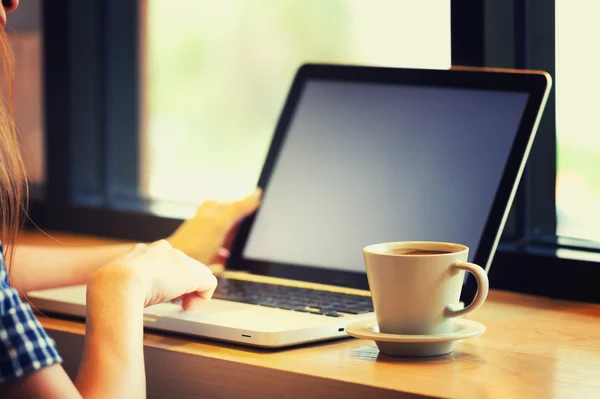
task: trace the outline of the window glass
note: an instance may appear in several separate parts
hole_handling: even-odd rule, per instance
[[[229,199],[245,194],[255,186],[281,109],[294,74],[299,66],[307,62],[343,63],[391,66],[446,68],[450,66],[450,1],[440,0],[421,2],[410,0],[177,0],[141,1],[142,104],[141,173],[141,192],[145,197],[166,201],[196,203],[208,198]]]
[[[556,202],[558,221],[557,235],[600,241],[600,120],[598,116],[600,112],[600,80],[598,76],[600,69],[600,51],[595,50],[600,33],[600,26],[597,21],[600,11],[600,3],[592,1],[576,2],[569,0],[556,0],[556,80],[557,174]]]

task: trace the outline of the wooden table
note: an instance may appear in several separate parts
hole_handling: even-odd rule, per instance
[[[263,351],[187,337],[160,333],[148,333],[144,336],[149,397],[196,398],[317,398],[325,397],[362,398],[454,397],[471,398],[600,398],[600,305],[546,299],[492,290],[487,302],[469,317],[485,324],[488,330],[483,336],[459,342],[451,355],[428,359],[398,359],[379,354],[374,342],[352,339],[275,351]],[[40,317],[42,323],[56,340],[65,361],[65,366],[71,375],[76,371],[83,343],[84,326],[82,322]],[[97,240],[62,236],[63,242],[93,245]],[[23,240],[39,242],[39,237],[27,237]]]

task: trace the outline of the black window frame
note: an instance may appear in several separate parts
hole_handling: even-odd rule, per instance
[[[31,199],[30,218],[42,228],[139,241],[150,241],[167,236],[181,223],[180,219],[159,216],[148,213],[150,201],[137,198],[134,191],[138,185],[139,77],[138,41],[140,32],[139,0],[120,0],[88,1],[64,0],[43,4],[45,130],[46,134],[46,178],[43,197]],[[556,138],[554,88],[550,95],[526,169],[490,272],[491,287],[553,297],[600,302],[600,291],[595,290],[591,283],[600,279],[600,251],[595,245],[555,237],[556,225],[555,189],[556,175]],[[554,4],[554,0],[451,0],[452,65],[542,69],[554,76],[554,39]],[[124,192],[109,192],[110,179],[118,179],[121,187],[132,187]],[[73,183],[85,188],[83,195],[73,196]]]

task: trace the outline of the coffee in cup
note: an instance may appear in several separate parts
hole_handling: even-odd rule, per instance
[[[486,271],[478,265],[467,262],[468,249],[465,245],[437,242],[393,242],[370,245],[363,250],[368,280],[379,330],[383,333],[411,335],[425,335],[449,333],[452,329],[452,319],[467,314],[483,304],[487,297],[489,284]],[[476,278],[478,285],[478,291],[472,303],[464,309],[458,309],[465,271],[472,273]]]
[[[436,250],[427,250],[415,248],[401,248],[399,249],[393,249],[389,252],[390,254],[401,255],[434,255],[445,254],[450,253],[446,251]]]

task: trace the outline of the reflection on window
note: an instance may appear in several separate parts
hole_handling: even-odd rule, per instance
[[[444,68],[450,67],[450,1],[378,0],[154,0],[142,2],[142,75],[144,79],[142,86],[142,193],[153,199],[196,203],[207,198],[230,199],[248,193],[256,184],[277,119],[295,71],[304,62],[344,63],[393,66]]]
[[[15,106],[15,118],[22,147],[22,152],[30,183],[32,183],[35,195],[36,184],[42,183],[45,178],[45,160],[43,127],[42,70],[43,54],[42,49],[41,0],[31,0],[26,2],[21,2],[17,12],[10,15],[6,28],[13,51],[15,60],[14,102]]]
[[[596,2],[586,2],[584,7],[578,2],[567,0],[556,0],[556,86],[557,162],[557,189],[558,235],[567,236],[600,241],[600,121],[597,117],[600,113],[600,102],[597,97],[600,92],[600,81],[597,77],[600,70],[600,52],[595,50],[600,33],[600,26],[597,21],[600,11],[600,4]]]

